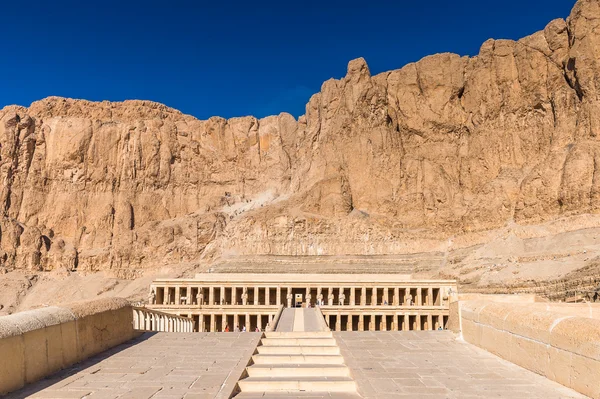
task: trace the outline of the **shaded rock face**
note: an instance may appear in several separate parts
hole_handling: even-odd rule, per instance
[[[488,40],[474,58],[442,53],[373,77],[363,59],[351,61],[344,79],[327,81],[307,105],[305,115],[296,120],[287,113],[258,120],[252,117],[199,120],[159,104],[143,101],[116,103],[50,98],[32,104],[29,108],[10,106],[0,111],[0,172],[1,178],[0,263],[4,268],[112,270],[123,277],[134,277],[141,269],[165,263],[211,259],[219,255],[270,254],[290,255],[393,254],[438,250],[447,237],[498,228],[508,223],[531,224],[576,214],[595,213],[600,206],[600,100],[600,30],[600,1],[579,0],[567,20],[554,20],[542,31],[517,41]]]

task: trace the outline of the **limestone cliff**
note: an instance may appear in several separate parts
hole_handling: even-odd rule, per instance
[[[600,1],[579,0],[567,20],[554,20],[542,31],[517,41],[488,39],[473,58],[449,54],[432,55],[400,69],[372,76],[363,58],[351,61],[344,79],[327,81],[306,106],[306,114],[297,120],[287,114],[258,119],[252,117],[199,120],[162,105],[146,101],[104,102],[100,103],[51,97],[25,107],[9,106],[0,111],[0,174],[1,178],[0,267],[39,270],[67,268],[82,270],[112,270],[121,277],[135,277],[140,271],[160,264],[208,260],[220,255],[268,254],[291,255],[395,254],[441,250],[448,238],[495,229],[510,224],[523,225],[552,221],[566,216],[597,213],[600,206],[600,30]]]

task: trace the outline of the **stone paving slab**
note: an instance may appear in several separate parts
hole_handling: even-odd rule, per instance
[[[396,398],[440,398],[448,399],[476,398],[545,399],[586,398],[583,395],[498,357],[486,351],[459,340],[449,331],[412,331],[408,332],[338,332],[334,334],[345,360],[358,386],[358,391],[365,399]]]
[[[261,333],[146,333],[139,338],[98,355],[48,378],[27,386],[21,390],[7,396],[7,398],[55,398],[118,399],[177,398],[195,399],[206,398],[228,398],[245,368],[260,339]]]

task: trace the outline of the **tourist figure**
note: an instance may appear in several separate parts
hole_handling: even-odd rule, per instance
[[[240,330],[239,325],[237,325],[234,330],[234,332],[240,332]]]
[[[259,330],[258,325],[255,329],[255,332],[260,332],[260,328]]]
[[[156,296],[154,289],[152,289],[150,293],[148,295],[148,303],[151,304],[155,304],[155,300]]]
[[[330,287],[329,291],[328,300],[328,304],[329,306],[333,306],[334,296],[333,291]]]
[[[345,294],[342,292],[339,296],[339,305],[342,306],[344,305],[345,299]]]
[[[248,288],[244,287],[242,295],[242,301],[243,305],[247,305],[248,295],[247,289]]]
[[[387,300],[384,300],[384,305],[386,305],[387,307],[388,303]]]
[[[242,332],[246,332],[246,327],[245,324],[242,328]]]
[[[228,324],[226,324],[225,331],[226,332],[230,332],[230,329]]]

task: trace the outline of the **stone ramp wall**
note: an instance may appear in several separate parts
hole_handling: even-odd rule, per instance
[[[482,300],[460,302],[460,315],[461,329],[464,340],[527,369],[535,372],[592,398],[600,398],[600,319],[565,314],[564,307],[557,307],[560,311],[534,303],[501,303]],[[588,309],[587,304],[580,304]]]
[[[71,304],[59,307],[49,307],[18,313],[8,316],[0,317],[0,395],[13,391],[62,369],[138,336],[140,332],[134,330],[132,309],[127,299],[111,298]]]

